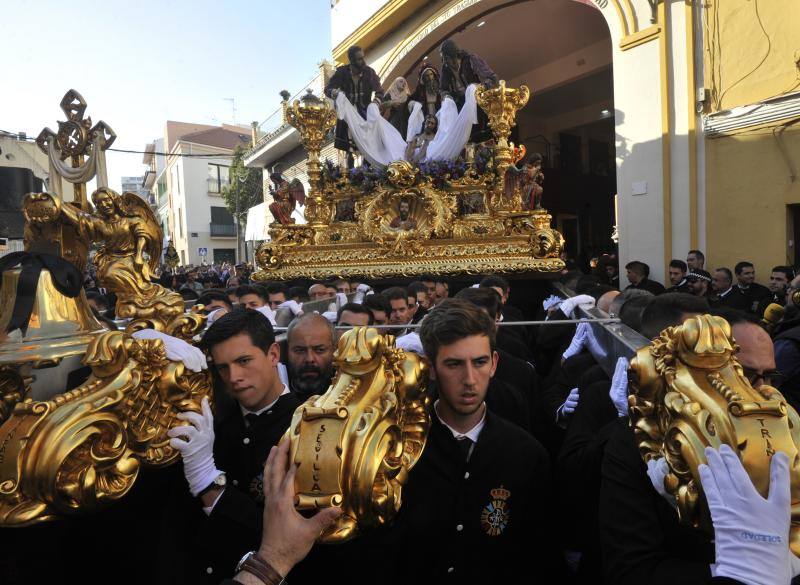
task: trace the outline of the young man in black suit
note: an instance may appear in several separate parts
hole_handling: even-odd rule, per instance
[[[293,414],[300,402],[279,379],[277,367],[280,355],[272,326],[267,318],[258,311],[239,308],[223,316],[210,327],[204,336],[201,345],[211,359],[217,405],[215,417],[206,399],[202,404],[202,413],[184,412],[178,416],[189,424],[170,429],[171,445],[181,452],[185,476],[192,495],[200,500],[207,518],[199,529],[193,564],[198,583],[203,578],[213,583],[232,574],[241,556],[258,545],[263,505],[263,468],[271,447],[277,444],[289,425]]]

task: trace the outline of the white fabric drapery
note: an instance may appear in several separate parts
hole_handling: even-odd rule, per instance
[[[362,155],[372,165],[384,167],[397,160],[404,160],[407,143],[422,131],[424,120],[422,105],[415,101],[409,102],[410,114],[406,141],[394,126],[381,116],[378,106],[373,102],[367,107],[367,119],[362,118],[343,92],[339,92],[335,101],[339,119],[343,120],[347,123],[352,137]],[[439,123],[436,135],[428,146],[426,160],[452,160],[458,157],[469,138],[472,127],[477,121],[477,105],[475,97],[476,84],[472,84],[466,89],[464,106],[459,113],[454,101],[450,97],[445,98],[437,115]]]
[[[268,208],[266,203],[262,203],[248,209],[245,232],[245,241],[264,241],[268,239],[267,234],[267,218]]]
[[[97,180],[97,189],[107,187],[108,183],[105,156],[103,149],[105,145],[105,137],[101,131],[96,133],[92,141],[93,145],[89,157],[81,166],[74,168],[65,161],[60,160],[60,152],[56,147],[56,139],[55,135],[50,136],[48,142],[48,153],[51,190],[63,200],[63,189],[61,181],[62,178],[73,184],[89,182],[96,174]]]

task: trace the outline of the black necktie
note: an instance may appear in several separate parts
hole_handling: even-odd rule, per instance
[[[258,423],[259,417],[260,415],[253,413],[249,413],[245,415],[245,419],[247,422],[249,427],[253,427],[254,426]]]
[[[473,442],[470,438],[465,436],[457,438],[457,443],[462,454],[464,462],[468,460]]]

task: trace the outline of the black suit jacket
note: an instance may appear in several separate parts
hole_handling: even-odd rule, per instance
[[[225,472],[228,484],[200,530],[197,545],[197,555],[193,564],[196,571],[196,583],[202,582],[217,583],[221,577],[232,575],[236,564],[246,552],[256,549],[260,540],[263,511],[263,467],[272,446],[276,445],[289,426],[293,414],[300,402],[291,392],[280,397],[275,405],[268,411],[260,415],[256,423],[247,427],[237,402],[218,415],[215,427],[214,458],[217,468]]]

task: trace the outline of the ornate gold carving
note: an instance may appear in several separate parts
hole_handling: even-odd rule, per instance
[[[162,245],[162,233],[158,222],[149,206],[139,197],[132,193],[118,194],[109,188],[100,188],[91,195],[98,212],[90,214],[70,203],[65,203],[51,193],[33,193],[26,196],[23,205],[23,212],[28,223],[39,224],[59,222],[75,226],[83,240],[103,243],[95,258],[99,282],[117,294],[116,314],[119,318],[152,319],[166,323],[184,312],[183,297],[152,282],[150,277],[160,261]]]
[[[357,535],[360,529],[387,524],[400,508],[402,487],[424,448],[430,423],[427,407],[427,366],[418,356],[395,348],[393,336],[383,336],[373,328],[357,327],[341,336],[334,358],[337,373],[325,395],[312,397],[296,410],[286,436],[291,442],[291,458],[299,465],[295,481],[297,509],[304,510],[341,506],[344,514],[320,538],[321,542],[343,542]]]
[[[544,211],[524,211],[518,188],[512,197],[505,197],[505,176],[514,152],[507,140],[518,109],[527,103],[530,93],[527,87],[508,88],[503,81],[496,89],[478,89],[479,103],[487,113],[496,139],[492,154],[473,157],[473,148],[468,148],[468,168],[449,163],[435,163],[424,172],[407,161],[396,161],[387,166],[385,180],[371,180],[363,186],[350,177],[331,172],[322,185],[319,152],[325,132],[335,123],[335,113],[328,103],[309,94],[293,105],[283,102],[285,120],[298,129],[308,152],[308,171],[312,189],[307,200],[306,215],[309,225],[271,225],[271,240],[262,245],[255,255],[260,271],[253,276],[257,280],[329,277],[331,273],[372,278],[434,274],[497,272],[529,272],[542,274],[561,270],[565,264],[558,258],[563,248],[563,237],[550,227],[551,216]]]
[[[51,519],[58,515],[91,512],[123,497],[132,487],[141,465],[160,466],[173,462],[179,455],[170,447],[166,430],[183,423],[175,417],[182,410],[199,410],[200,400],[212,391],[208,372],[194,373],[186,370],[181,362],[166,360],[162,340],[137,340],[121,332],[106,332],[89,343],[83,362],[92,367],[92,374],[83,385],[45,401],[27,400],[17,403],[9,418],[0,427],[0,443],[3,447],[0,463],[0,526],[26,525]]]
[[[287,99],[282,102],[284,121],[298,130],[303,145],[306,149],[308,156],[307,167],[310,189],[306,202],[305,215],[307,221],[313,226],[323,226],[329,224],[332,220],[333,208],[329,201],[325,200],[321,185],[321,165],[319,156],[327,131],[333,127],[336,121],[336,112],[326,100],[316,97],[310,91],[300,100],[295,100],[291,106]]]
[[[718,447],[725,442],[738,453],[757,490],[766,498],[768,490],[771,456],[778,451],[786,452],[792,465],[792,525],[789,545],[795,554],[800,553],[800,463],[797,457],[800,440],[800,418],[775,388],[765,385],[753,389],[734,354],[738,349],[732,336],[730,325],[722,318],[704,315],[687,320],[683,325],[666,329],[650,346],[640,349],[631,364],[630,375],[633,393],[629,398],[631,420],[643,459],[664,457],[671,469],[665,480],[666,490],[676,497],[678,513],[683,522],[713,531],[703,497],[697,466],[706,462],[704,451],[706,446]]]

